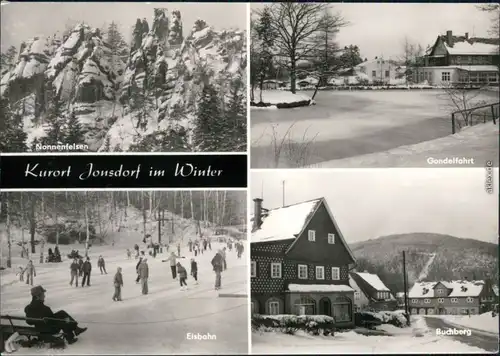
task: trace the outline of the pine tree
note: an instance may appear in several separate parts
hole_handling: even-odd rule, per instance
[[[63,114],[64,106],[63,102],[56,96],[53,96],[53,100],[48,109],[46,115],[45,119],[49,127],[47,131],[47,135],[42,139],[42,144],[47,145],[56,145],[64,141],[64,112]]]
[[[0,152],[23,152],[27,150],[26,142],[27,136],[23,129],[23,125],[22,116],[11,111],[8,101],[3,98],[0,101],[0,117],[2,118],[0,121]]]
[[[66,132],[64,136],[64,141],[69,144],[85,144],[85,133],[75,113],[71,112],[67,122],[67,128]]]
[[[220,108],[217,91],[215,89],[211,84],[207,83],[204,86],[197,111],[197,116],[195,120],[195,127],[193,131],[193,142],[198,151],[218,151],[223,142],[220,140],[224,133],[224,128],[222,124],[223,119]]]
[[[233,83],[231,87],[230,100],[225,114],[224,125],[224,132],[226,133],[227,141],[221,151],[246,151],[247,138],[246,101],[246,96],[243,84],[241,80],[238,80]]]

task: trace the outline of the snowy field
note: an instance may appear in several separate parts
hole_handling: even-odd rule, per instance
[[[279,166],[285,168],[303,167],[303,157],[307,156],[307,164],[314,164],[352,157],[387,151],[398,147],[412,145],[448,136],[452,133],[450,114],[453,110],[446,95],[441,90],[400,90],[385,91],[320,91],[315,99],[316,105],[290,109],[268,110],[251,110],[252,156],[252,168],[271,168],[275,167],[276,143],[281,149],[281,155],[288,155],[279,159]],[[498,101],[497,93],[486,92],[475,99],[489,103]],[[312,92],[300,92],[300,94],[312,95]],[[464,149],[462,155],[466,155],[469,151]]]
[[[177,280],[172,279],[169,264],[160,261],[168,256],[165,251],[154,259],[148,255],[150,274],[148,295],[142,295],[140,284],[135,284],[136,259],[127,260],[125,250],[140,240],[140,233],[130,234],[116,233],[115,239],[120,242],[113,246],[92,246],[89,254],[93,267],[90,287],[70,287],[69,282],[69,260],[65,259],[62,263],[38,264],[38,258],[32,255],[37,271],[35,285],[41,284],[46,290],[46,303],[55,311],[64,309],[78,321],[82,327],[88,327],[88,331],[79,336],[79,341],[64,350],[56,350],[32,348],[20,349],[16,354],[52,354],[56,353],[75,354],[219,354],[223,353],[234,354],[246,353],[248,348],[248,336],[247,299],[241,297],[223,298],[214,289],[215,276],[210,263],[217,249],[224,247],[218,243],[212,243],[213,251],[208,251],[197,257],[199,285],[194,285],[193,277],[187,276],[188,290],[182,291]],[[12,270],[3,270],[2,275],[1,295],[1,314],[24,316],[24,307],[31,301],[30,286],[18,281]],[[246,284],[247,264],[245,256],[238,260],[235,250],[227,253],[228,270],[222,274],[222,288],[220,292],[242,296],[246,295]],[[123,268],[124,287],[122,291],[123,302],[112,302],[114,275],[118,266]],[[182,245],[180,262],[190,271],[189,259],[194,256],[186,247],[187,235]],[[188,340],[187,333],[217,336],[215,340]],[[96,264],[99,254],[104,256],[108,274],[101,275]],[[85,250],[83,245],[60,246],[63,257],[73,249]],[[16,250],[13,261],[14,270],[26,261],[19,258]],[[176,250],[173,244],[170,251]]]
[[[492,317],[492,313],[489,312],[478,315],[473,315],[469,316],[463,315],[447,315],[433,316],[439,318],[455,326],[455,325],[460,327],[476,329],[482,331],[490,333],[499,334],[499,318],[498,314],[494,317]]]
[[[379,152],[370,154],[323,162],[313,165],[313,167],[330,168],[384,167],[410,167],[430,165],[428,167],[451,166],[448,164],[437,164],[429,165],[427,160],[430,158],[441,159],[453,157],[474,157],[475,163],[471,166],[484,166],[487,160],[494,161],[494,166],[498,168],[498,155],[499,145],[498,141],[499,131],[499,126],[492,123],[487,123],[470,127],[456,134],[412,145],[403,146],[383,152]]]
[[[334,337],[320,336],[312,336],[301,332],[294,335],[272,332],[264,333],[256,332],[252,333],[252,353],[257,354],[403,354],[408,353],[431,354],[438,353],[442,354],[457,353],[485,353],[483,349],[467,345],[444,336],[436,336],[427,326],[423,318],[416,315],[412,321],[412,327],[402,329],[389,325],[381,325],[378,329],[387,331],[390,336],[383,336],[375,335],[365,336],[352,331],[337,333]]]

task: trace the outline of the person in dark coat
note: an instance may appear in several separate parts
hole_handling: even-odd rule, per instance
[[[115,291],[113,297],[113,301],[122,301],[121,294],[121,289],[123,286],[122,268],[118,266],[117,271],[117,272],[114,277],[114,285]]]
[[[186,281],[187,277],[187,273],[186,269],[182,266],[180,262],[177,262],[177,272],[179,276],[179,278],[181,289],[182,291],[184,288],[183,289],[184,285],[186,287],[185,289],[187,289],[187,285]]]
[[[78,263],[79,269],[79,276],[82,276],[83,272],[83,264],[84,262],[82,257],[79,257]]]
[[[50,307],[45,305],[45,294],[46,290],[41,286],[31,288],[32,302],[26,306],[24,310],[27,318],[39,319],[50,318],[42,321],[26,320],[27,323],[34,326],[36,330],[42,333],[47,333],[52,335],[57,334],[62,330],[64,334],[65,339],[71,344],[78,340],[76,337],[88,329],[79,327],[77,322],[66,312],[63,310],[53,313]]]
[[[100,269],[101,274],[103,274],[103,271],[106,275],[107,273],[105,266],[105,261],[101,254],[98,260],[98,265]]]
[[[72,286],[74,280],[76,283],[76,287],[78,287],[79,271],[80,268],[79,267],[78,259],[76,257],[70,266],[70,270],[71,276],[70,285]]]
[[[85,262],[84,262],[82,267],[83,271],[82,287],[86,286],[85,285],[86,282],[87,286],[90,286],[90,279],[92,267],[89,256],[86,260]]]
[[[215,289],[217,290],[221,288],[221,274],[223,270],[223,259],[222,252],[223,251],[219,250],[214,257],[211,262],[214,271],[216,275],[215,282]]]
[[[197,276],[198,272],[198,268],[197,263],[193,257],[191,260],[191,273],[190,273],[193,277],[195,281],[195,284],[198,284]]]

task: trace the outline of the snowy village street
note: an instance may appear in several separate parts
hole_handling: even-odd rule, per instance
[[[253,332],[252,337],[252,352],[256,354],[277,353],[302,354],[308,353],[321,354],[400,354],[409,353],[413,354],[454,353],[484,353],[493,351],[486,349],[492,345],[484,341],[482,348],[469,343],[463,343],[450,336],[437,336],[435,332],[427,327],[425,319],[420,316],[414,316],[412,320],[412,326],[408,328],[398,328],[387,324],[379,326],[377,330],[385,332],[385,335],[377,335],[365,329],[356,329],[356,331],[338,332],[334,337],[328,336],[312,336],[308,334],[299,333],[292,335],[270,332]],[[498,344],[495,350],[498,350]]]
[[[213,354],[226,353],[247,353],[247,298],[222,298],[214,289],[214,276],[210,262],[216,250],[222,245],[214,242],[212,248],[197,258],[199,271],[199,285],[194,285],[193,277],[188,277],[188,291],[181,291],[178,280],[172,280],[168,263],[162,263],[160,259],[168,257],[165,252],[155,258],[148,257],[150,272],[148,295],[141,295],[140,284],[135,283],[136,259],[127,260],[124,247],[93,247],[89,254],[93,264],[90,287],[69,287],[69,260],[59,263],[37,265],[37,275],[35,285],[41,284],[47,291],[46,303],[55,311],[64,309],[89,330],[80,336],[78,342],[61,351],[46,349],[22,349],[23,354],[49,354],[54,352],[95,354],[110,353],[136,354],[195,353]],[[9,276],[2,276],[1,314],[24,316],[23,308],[31,299],[29,286],[14,280]],[[238,259],[234,250],[227,254],[228,269],[222,274],[222,292],[240,295],[246,293],[246,258]],[[122,266],[124,282],[123,302],[112,302],[113,286],[113,276],[118,266]],[[187,333],[216,335],[217,340],[187,340]],[[101,253],[106,259],[107,275],[101,275],[95,263]],[[183,245],[181,253],[186,258],[178,260],[189,270],[189,259],[195,256]],[[72,248],[65,246],[62,251],[65,255]]]
[[[475,329],[468,327],[472,331],[471,336],[465,335],[448,336],[460,342],[474,347],[478,347],[483,349],[489,352],[493,352],[497,353],[499,348],[498,329],[496,334],[482,330]],[[457,328],[457,326],[446,321],[439,317],[426,317],[425,320],[430,329],[440,329]]]

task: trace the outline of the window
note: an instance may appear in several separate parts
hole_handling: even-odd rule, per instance
[[[372,71],[372,77],[376,77],[377,75],[376,76],[376,71],[374,71],[376,70]]]
[[[468,303],[473,303],[474,301],[475,300],[471,297],[468,297],[467,300]]]
[[[390,71],[386,70],[385,73],[385,77],[388,78],[390,77]]]
[[[418,299],[412,299],[411,302],[417,304],[418,303]]]
[[[451,298],[451,303],[458,303],[458,299],[456,298]]]
[[[314,242],[315,240],[315,230],[309,230],[308,233],[308,240]]]
[[[352,304],[350,299],[346,297],[339,297],[334,300],[333,306],[332,304],[333,315],[335,319],[336,322],[342,322],[351,321],[352,319]]]
[[[328,236],[328,243],[331,244],[335,244],[335,234],[331,233],[329,233]]]
[[[269,315],[278,315],[279,313],[279,302],[277,301],[272,301],[270,302],[269,303]]]
[[[294,302],[295,312],[296,315],[315,315],[316,313],[316,304],[315,300],[307,296],[301,296],[300,299],[299,299]]]
[[[331,271],[332,273],[332,280],[340,280],[340,274],[339,267],[332,267]]]
[[[282,276],[282,267],[281,263],[271,263],[271,278],[281,278]]]
[[[438,298],[438,303],[444,303],[444,298]]]
[[[354,293],[354,298],[355,300],[359,300],[360,298],[360,292],[356,291]]]
[[[301,279],[307,279],[308,275],[307,270],[307,265],[298,264],[298,278]]]
[[[430,304],[431,300],[430,302],[430,299],[425,299],[424,302],[426,304]]]
[[[451,73],[449,72],[441,72],[442,76],[441,80],[444,82],[449,82],[451,79]]]
[[[256,261],[251,261],[251,277],[256,277],[257,271],[257,265]]]
[[[322,266],[316,266],[316,279],[320,280],[324,280],[325,278],[324,271],[324,267]]]

